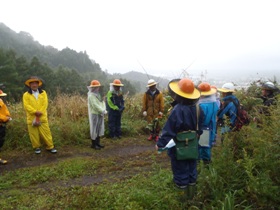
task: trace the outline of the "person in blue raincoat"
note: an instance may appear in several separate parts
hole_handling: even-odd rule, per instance
[[[175,94],[174,98],[176,102],[176,104],[172,110],[162,130],[162,133],[156,145],[156,150],[158,150],[165,147],[171,139],[175,139],[177,134],[180,132],[190,130],[196,130],[199,136],[202,132],[200,128],[201,128],[203,120],[203,111],[199,108],[199,117],[197,117],[197,110],[198,106],[196,105],[199,99],[200,95],[199,90],[195,88],[194,83],[189,78],[184,78],[180,80],[174,80],[169,83],[168,87],[171,92]],[[195,185],[197,180],[197,160],[176,160],[176,148],[172,147],[167,151],[171,161],[171,166],[173,174],[173,181],[178,188],[183,189],[187,188],[190,185]],[[199,129],[197,129],[197,125]]]
[[[210,163],[211,159],[211,152],[212,144],[215,139],[216,135],[216,116],[219,108],[218,107],[216,100],[216,94],[217,90],[215,88],[211,88],[210,84],[206,82],[203,82],[198,85],[198,88],[201,92],[201,96],[199,100],[200,108],[203,110],[204,114],[203,129],[203,133],[200,137],[201,141],[203,136],[205,133],[207,140],[204,142],[200,141],[199,148],[199,160],[201,160],[206,164]]]
[[[106,98],[107,98],[108,118],[108,125],[111,139],[121,138],[121,121],[122,113],[125,107],[124,106],[124,100],[122,92],[121,87],[124,86],[119,79],[115,79],[110,85],[110,89],[107,94]]]
[[[239,104],[239,102],[236,96],[232,94],[235,92],[234,87],[235,86],[231,83],[226,83],[221,87],[223,88],[218,88],[218,91],[222,93],[222,99],[221,103],[222,103],[221,107],[217,114],[219,127],[220,125],[221,127],[222,141],[223,143],[223,136],[224,134],[233,130],[235,123],[236,118],[237,120],[237,112],[238,110],[235,104],[233,103]],[[225,119],[227,118],[229,122],[230,123],[225,123]]]

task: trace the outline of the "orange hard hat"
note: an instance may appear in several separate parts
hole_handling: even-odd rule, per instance
[[[112,84],[114,86],[124,86],[119,79],[115,79]]]
[[[100,87],[101,85],[99,81],[97,80],[92,80],[90,86],[88,87]]]
[[[199,84],[198,87],[201,92],[201,95],[208,96],[206,95],[211,95],[215,93],[216,93],[216,89],[212,88],[211,88],[210,84],[206,82],[203,82]]]
[[[199,92],[195,87],[193,81],[187,78],[184,78],[179,81],[171,81],[169,84],[170,89],[175,93],[180,96],[184,97],[185,98],[192,99],[196,99],[200,97],[200,93]]]
[[[211,88],[213,88],[217,90],[217,87],[215,85],[211,85]]]
[[[188,93],[192,93],[194,90],[194,84],[190,79],[186,78],[182,79],[181,79],[178,84],[179,87],[183,92]]]

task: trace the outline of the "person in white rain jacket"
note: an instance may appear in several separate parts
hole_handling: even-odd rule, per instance
[[[100,144],[100,137],[104,135],[104,115],[107,114],[105,103],[101,96],[99,92],[99,90],[101,86],[100,82],[97,80],[92,80],[90,86],[88,86],[88,91],[89,89],[88,96],[88,109],[90,128],[90,135],[92,142],[91,148],[93,148],[97,150],[99,150],[104,147],[104,146]]]

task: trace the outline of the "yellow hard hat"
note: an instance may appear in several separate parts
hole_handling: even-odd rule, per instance
[[[30,87],[30,83],[33,82],[38,82],[40,87],[41,85],[42,87],[43,82],[42,81],[39,77],[35,76],[31,76],[28,80],[25,81],[25,85],[29,87]]]
[[[206,96],[211,95],[216,93],[216,89],[212,88],[209,83],[205,82],[203,82],[198,85],[198,89],[201,91],[201,95]]]
[[[200,92],[195,87],[193,81],[187,78],[184,78],[178,81],[171,81],[169,84],[170,89],[175,93],[180,96],[184,98],[191,99],[196,99],[200,97]]]

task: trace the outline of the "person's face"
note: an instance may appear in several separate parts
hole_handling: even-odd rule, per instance
[[[37,90],[39,86],[39,82],[35,82],[37,81],[33,82],[28,83],[30,84],[30,88],[34,91],[38,91]]]
[[[119,91],[120,90],[120,86],[113,86],[115,91]]]
[[[151,86],[149,87],[150,91],[155,91],[156,89],[156,85]]]
[[[226,92],[222,92],[222,97],[224,97],[228,94]]]
[[[269,90],[262,89],[262,96],[267,96],[271,93],[270,92]]]
[[[90,90],[93,92],[99,92],[100,87],[94,87]]]

